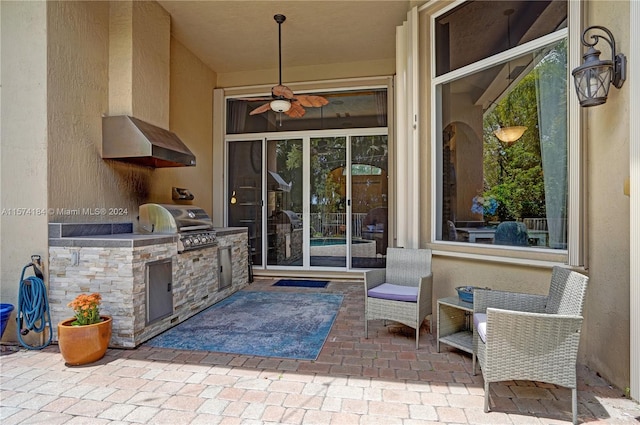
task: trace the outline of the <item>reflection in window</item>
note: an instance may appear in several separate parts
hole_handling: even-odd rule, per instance
[[[253,265],[262,265],[262,148],[262,144],[260,140],[230,143],[228,147],[228,185],[227,190],[229,194],[228,209],[228,225],[232,227],[246,227],[248,231],[249,245]]]
[[[313,93],[327,98],[330,104],[320,107],[306,107],[304,116],[300,118],[291,118],[283,113],[277,113],[270,110],[264,113],[250,115],[251,111],[264,104],[266,100],[257,101],[242,99],[227,99],[227,134],[310,130],[333,129],[364,128],[387,127],[387,89],[371,89],[366,90],[320,93]]]
[[[267,265],[302,266],[304,249],[303,238],[303,183],[302,160],[302,139],[287,139],[285,140],[270,140],[267,144],[267,190],[266,209],[267,231]]]
[[[438,91],[441,95],[442,129],[440,172],[441,180],[440,218],[442,225],[437,239],[451,241],[541,248],[566,249],[567,235],[567,54],[566,39],[531,53],[437,86]],[[496,135],[496,130],[514,126],[526,127],[524,133],[514,142],[501,141]]]
[[[352,175],[382,175],[382,169],[378,167],[367,164],[352,164]],[[346,174],[346,170],[342,172]]]
[[[437,75],[442,75],[551,33],[567,26],[567,2],[563,0],[527,1],[520,0],[514,1],[477,0],[466,2],[435,19],[435,43]]]

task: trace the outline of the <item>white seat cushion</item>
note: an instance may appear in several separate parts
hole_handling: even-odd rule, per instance
[[[387,283],[384,283],[373,288],[369,289],[367,293],[369,297],[376,298],[400,301],[413,302],[417,302],[418,288],[416,287],[412,287]]]
[[[486,330],[487,314],[483,313],[474,313],[474,325],[478,332],[478,334],[483,343],[486,343]]]

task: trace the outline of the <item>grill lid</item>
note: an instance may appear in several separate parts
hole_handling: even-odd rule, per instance
[[[160,233],[173,234],[198,230],[209,230],[213,228],[213,224],[211,219],[203,209],[192,205],[184,205],[158,204],[150,203],[139,206],[139,216],[138,216],[140,231],[146,233]]]
[[[297,229],[302,228],[302,222],[296,213],[292,211],[286,210],[281,210],[276,212],[275,212],[273,216],[273,220],[274,224],[290,224],[292,229]]]

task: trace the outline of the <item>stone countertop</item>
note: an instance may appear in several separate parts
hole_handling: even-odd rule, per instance
[[[68,247],[133,247],[150,245],[168,243],[177,243],[179,235],[154,234],[120,233],[120,234],[97,235],[85,236],[74,236],[55,238],[49,238],[49,246]]]
[[[213,229],[216,231],[216,236],[224,236],[234,234],[243,233],[247,233],[248,231],[249,230],[245,227],[221,227]]]
[[[178,243],[178,234],[156,234],[134,233],[132,223],[112,223],[102,224],[98,223],[80,224],[49,223],[49,245],[60,247],[134,247],[168,243]],[[247,228],[241,227],[223,227],[214,229],[217,236],[223,236],[247,232]]]

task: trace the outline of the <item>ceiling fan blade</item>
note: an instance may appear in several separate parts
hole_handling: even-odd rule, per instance
[[[255,115],[271,110],[270,103],[266,103],[256,108],[249,113],[249,115]]]
[[[287,86],[281,85],[277,85],[272,88],[272,94],[276,97],[283,97],[287,99],[293,99],[294,95],[291,89],[290,90]]]
[[[292,102],[289,110],[285,112],[285,114],[292,118],[299,118],[305,115],[306,111],[305,110],[300,104],[296,102]]]
[[[320,107],[328,104],[329,102],[327,99],[321,96],[313,95],[297,95],[295,98],[302,106],[307,107]]]

